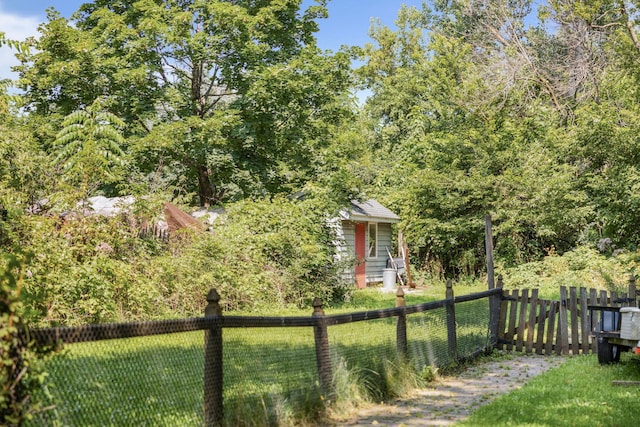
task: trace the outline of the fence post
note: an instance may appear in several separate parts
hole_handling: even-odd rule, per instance
[[[216,323],[212,327],[205,330],[204,367],[204,416],[205,426],[210,427],[218,427],[223,425],[223,353],[222,328],[220,324]],[[205,309],[205,317],[218,316],[222,316],[222,311],[219,303],[220,297],[216,290],[211,288],[206,298],[208,303]]]
[[[488,289],[495,289],[494,276],[494,268],[493,251],[492,222],[490,215],[485,215],[485,241],[486,259],[488,282]]]
[[[629,277],[628,296],[631,299],[635,306],[638,306],[638,302],[636,300],[636,289],[635,276],[632,272]]]
[[[497,294],[491,296],[489,302],[489,337],[490,339],[488,348],[485,350],[489,351],[498,345],[499,324],[501,306],[503,296],[502,289],[503,283],[502,279],[502,275],[498,275],[497,288],[501,290],[501,292]]]
[[[332,377],[332,370],[329,347],[328,332],[322,301],[316,297],[313,301],[314,312],[312,316],[318,319],[314,327],[314,331],[317,365],[319,381],[322,392],[329,396],[333,396]]]
[[[408,353],[407,342],[406,318],[406,314],[404,313],[399,314],[397,320],[397,349],[398,355],[402,358],[406,357]],[[405,296],[404,292],[400,286],[396,293],[396,307],[405,307],[406,305]]]
[[[449,357],[453,359],[454,362],[457,361],[457,340],[456,327],[455,310],[454,297],[451,278],[446,282],[446,320],[448,336],[448,349]]]

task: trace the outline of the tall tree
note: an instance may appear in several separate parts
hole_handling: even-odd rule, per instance
[[[331,122],[348,112],[350,106],[344,97],[348,86],[348,58],[343,55],[330,56],[316,50],[313,34],[317,29],[316,20],[327,15],[323,0],[301,13],[299,0],[214,0],[127,0],[120,2],[98,0],[82,5],[75,17],[75,28],[51,11],[48,23],[42,26],[38,53],[25,59],[21,71],[21,80],[29,107],[44,114],[59,108],[64,115],[91,103],[100,96],[106,107],[129,124],[126,134],[131,135],[133,148],[150,170],[156,170],[159,164],[174,164],[197,183],[199,200],[202,205],[215,204],[234,191],[241,194],[281,191],[287,182],[287,170],[297,170],[298,161],[309,165],[316,142],[327,139],[328,128],[323,123]],[[286,84],[272,85],[267,94],[265,79],[273,79]],[[265,101],[271,110],[261,114]],[[302,112],[293,110],[304,105]]]
[[[373,27],[372,35],[376,43],[364,48],[365,65],[360,71],[365,83],[373,92],[365,108],[379,142],[379,157],[389,164],[381,167],[370,188],[387,188],[379,196],[402,213],[404,234],[415,244],[424,248],[424,260],[450,274],[476,272],[483,264],[483,217],[490,212],[496,220],[496,250],[508,263],[522,262],[545,254],[548,248],[569,249],[587,223],[591,213],[583,190],[573,183],[577,167],[563,161],[559,147],[562,141],[553,131],[565,115],[565,99],[558,98],[556,85],[528,61],[537,51],[524,44],[522,52],[515,49],[519,43],[528,43],[522,21],[527,9],[499,2],[477,2],[483,9],[470,8],[475,2],[452,2],[437,12],[405,8],[400,11],[395,31],[382,27]]]

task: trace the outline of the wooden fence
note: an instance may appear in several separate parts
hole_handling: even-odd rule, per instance
[[[498,329],[498,342],[496,348],[501,349],[548,355],[588,354],[596,352],[596,343],[591,334],[599,318],[590,318],[588,305],[619,307],[636,305],[636,294],[635,277],[629,279],[628,292],[619,294],[602,290],[561,286],[559,300],[540,299],[538,289],[526,290],[503,290]]]
[[[317,382],[327,395],[333,394],[333,370],[329,339],[329,327],[359,322],[391,318],[396,318],[396,354],[406,356],[409,352],[407,332],[413,328],[422,328],[421,322],[413,323],[407,321],[408,316],[444,308],[448,360],[452,362],[474,357],[493,348],[497,340],[498,312],[502,290],[494,289],[468,295],[454,296],[451,281],[447,285],[446,299],[416,305],[406,306],[402,289],[398,289],[395,308],[382,309],[331,315],[324,314],[321,300],[315,299],[313,316],[276,317],[224,316],[219,304],[220,296],[213,288],[207,296],[208,305],[205,309],[205,317],[197,318],[115,324],[103,324],[74,327],[59,327],[30,330],[30,336],[37,341],[46,345],[107,340],[203,330],[204,334],[204,425],[209,426],[222,426],[224,422],[223,409],[225,368],[223,364],[223,330],[229,328],[259,328],[308,327],[313,329],[317,374]],[[487,326],[482,347],[472,354],[461,354],[457,345],[463,339],[457,330],[460,319],[456,319],[455,306],[459,304],[483,299],[489,307],[488,313],[479,314],[478,320]],[[369,354],[373,360],[378,354]]]

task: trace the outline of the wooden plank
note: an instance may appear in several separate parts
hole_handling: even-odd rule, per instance
[[[590,349],[589,344],[590,324],[590,320],[588,316],[588,304],[587,289],[581,286],[580,291],[580,321],[581,343],[581,349],[583,354],[588,354]]]
[[[606,290],[601,290],[599,294],[599,305],[607,307],[608,305],[609,307],[609,300],[608,295]],[[595,321],[598,323],[602,320],[599,318],[603,316],[603,312],[599,311],[601,312],[598,312],[598,319]]]
[[[525,324],[527,319],[528,299],[528,289],[523,289],[519,301],[519,312],[517,330],[516,345],[515,350],[519,352],[523,351],[523,347],[525,336]]]
[[[512,290],[511,297],[512,299],[510,307],[509,318],[509,322],[507,332],[505,338],[507,341],[506,350],[509,351],[513,350],[513,344],[516,328],[517,314],[518,298],[519,290]]]
[[[503,290],[503,297],[501,302],[500,311],[500,315],[498,327],[498,342],[497,349],[504,349],[504,343],[507,324],[506,323],[509,301],[508,302],[509,293],[507,290]]]
[[[592,288],[589,292],[589,304],[594,305],[598,305],[597,290]],[[593,316],[595,317],[589,319],[590,328],[590,332],[595,330],[597,323],[597,316]],[[596,340],[592,339],[590,348],[592,353],[596,353]]]
[[[536,317],[538,309],[538,299],[539,289],[537,288],[533,288],[529,306],[529,320],[527,326],[527,330],[526,345],[525,349],[527,353],[531,353],[533,350],[534,337],[536,321]]]
[[[613,291],[611,293],[610,291],[609,304],[611,306],[616,306],[620,305],[617,303],[613,303],[618,299],[618,295],[617,292]]]
[[[569,287],[569,318],[570,322],[569,326],[571,339],[571,353],[575,355],[579,354],[579,336],[580,326],[578,322],[578,312],[577,295],[577,291],[575,287]]]
[[[544,344],[544,334],[547,317],[546,311],[548,306],[548,301],[544,300],[539,300],[539,313],[537,321],[537,333],[535,349],[536,349],[536,354],[543,354]]]
[[[557,301],[551,301],[550,307],[548,312],[548,316],[547,331],[545,343],[545,355],[551,355],[553,348],[553,344],[555,325],[556,314],[558,303]]]
[[[622,307],[628,307],[629,305],[628,301],[627,300],[627,293],[625,292],[620,295],[620,298],[623,302],[621,304]]]
[[[561,335],[559,329],[556,334],[554,346],[556,356],[557,355],[562,355],[563,348],[562,346]],[[559,320],[559,311],[558,314],[558,324],[560,323]],[[559,304],[559,310],[561,306],[561,304]]]
[[[609,301],[607,296],[607,292],[605,290],[601,290],[599,296],[599,304],[597,305],[605,306],[609,306]]]
[[[561,354],[568,355],[569,353],[568,330],[567,315],[567,311],[568,299],[567,290],[565,286],[560,286],[560,299],[558,319],[558,326],[557,341],[559,345],[555,352],[559,355]]]

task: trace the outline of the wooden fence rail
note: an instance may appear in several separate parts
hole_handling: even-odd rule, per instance
[[[498,338],[496,348],[512,351],[550,355],[587,354],[596,352],[596,342],[590,335],[599,319],[590,317],[587,305],[597,305],[615,307],[636,306],[636,294],[635,277],[629,279],[628,292],[620,294],[601,290],[560,286],[560,299],[555,301],[540,298],[538,289],[508,290],[503,291],[498,328]]]

